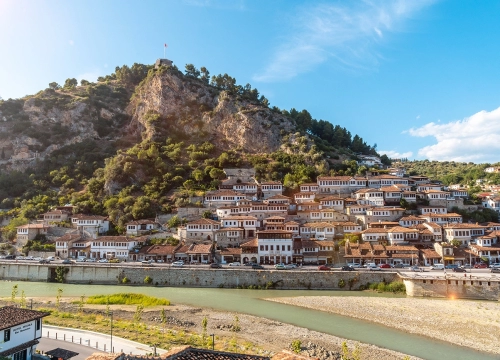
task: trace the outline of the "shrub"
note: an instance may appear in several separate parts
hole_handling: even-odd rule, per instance
[[[338,287],[340,288],[344,288],[346,284],[344,280],[342,279],[341,278],[338,282]]]
[[[149,275],[144,278],[144,283],[149,284],[150,284],[154,281],[153,280]]]
[[[121,282],[124,284],[126,284],[130,282],[130,281],[131,280],[126,277],[124,277]]]
[[[108,303],[111,305],[134,305],[151,306],[166,305],[170,305],[170,301],[166,299],[162,299],[148,296],[147,295],[131,293],[117,293],[119,294],[105,295],[97,295],[89,297],[86,302],[88,304],[96,304],[105,305]]]
[[[298,354],[301,350],[301,341],[299,340],[293,340],[291,343],[291,347],[292,351],[293,351]]]

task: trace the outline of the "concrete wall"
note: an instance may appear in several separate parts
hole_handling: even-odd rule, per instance
[[[144,285],[144,279],[149,275],[153,280],[152,285],[183,287],[220,287],[231,288],[239,286],[266,286],[270,281],[277,289],[340,289],[339,280],[344,280],[345,284],[344,290],[349,289],[349,280],[353,280],[352,285],[353,290],[368,283],[399,280],[397,273],[387,272],[351,272],[274,270],[230,269],[174,268],[154,266],[121,267],[112,264],[104,266],[93,266],[73,264],[61,266],[68,268],[65,278],[67,283],[86,284],[119,284],[124,277],[130,280],[131,285]],[[39,281],[46,282],[53,278],[57,267],[61,265],[51,264],[49,265],[10,263],[5,261],[0,264],[0,278],[4,280]]]
[[[457,278],[451,279],[412,279],[404,278],[403,281],[406,287],[407,295],[415,297],[436,297],[449,298],[472,299],[482,299],[500,301],[500,281],[496,279],[489,281],[473,279],[461,279]]]

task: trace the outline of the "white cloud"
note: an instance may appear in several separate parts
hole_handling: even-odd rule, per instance
[[[349,2],[334,4],[317,5],[311,8],[297,10],[298,15],[293,18],[289,27],[294,29],[291,34],[286,35],[287,40],[279,45],[266,68],[260,73],[254,76],[255,81],[271,82],[290,79],[301,73],[306,72],[329,59],[335,59],[339,64],[354,68],[361,68],[378,63],[380,57],[374,49],[374,45],[381,41],[385,34],[402,30],[404,22],[421,9],[435,0],[428,0],[417,1],[409,0],[380,0],[370,1],[366,0],[359,3]]]
[[[383,155],[383,154],[387,155],[390,159],[396,159],[407,158],[411,158],[413,154],[411,151],[407,152],[401,153],[391,150],[378,150],[379,154]]]
[[[434,137],[438,143],[433,145],[422,147],[418,152],[419,156],[431,160],[435,160],[465,162],[496,162],[500,160],[500,107],[490,112],[484,110],[462,120],[458,120],[445,123],[438,123],[432,122],[424,125],[418,128],[412,128],[407,131],[411,136],[420,137]]]
[[[74,40],[69,40],[69,45],[73,46],[74,44]]]

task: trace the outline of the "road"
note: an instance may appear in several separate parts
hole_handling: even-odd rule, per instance
[[[95,352],[109,352],[111,345],[111,338],[110,334],[106,334],[77,329],[57,327],[50,325],[44,325],[40,342],[36,349],[47,351],[58,347],[80,353],[83,356],[75,359],[84,359]],[[142,355],[153,353],[153,348],[146,344],[139,343],[119,337],[113,336],[113,346],[114,352],[119,353],[123,352],[127,354]],[[157,349],[157,353],[163,353],[167,351],[162,349]]]

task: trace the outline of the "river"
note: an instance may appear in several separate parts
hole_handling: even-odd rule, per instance
[[[348,302],[349,296],[370,296],[387,297],[391,295],[364,292],[296,290],[251,290],[196,288],[144,287],[93,285],[77,285],[30,282],[12,282],[0,281],[0,297],[10,297],[13,285],[17,284],[19,288],[18,298],[23,289],[27,297],[56,297],[58,288],[63,289],[63,296],[88,296],[100,294],[111,294],[121,292],[130,292],[141,293],[152,296],[166,298],[175,303],[242,313],[275,320],[332,335],[374,345],[431,360],[467,360],[498,359],[497,355],[480,352],[471,349],[413,334],[405,333],[382,325],[338,315],[262,300],[262,298],[303,296],[344,296]]]

